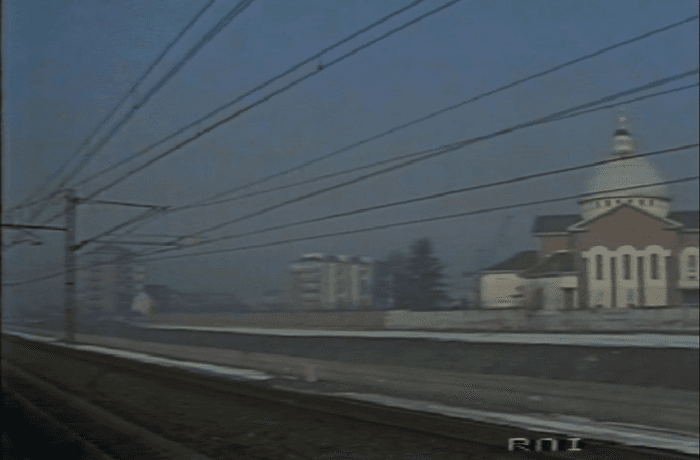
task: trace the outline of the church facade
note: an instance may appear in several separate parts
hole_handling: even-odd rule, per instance
[[[552,215],[536,217],[532,232],[540,242],[538,250],[523,252],[482,272],[480,283],[482,308],[530,307],[553,311],[573,309],[614,309],[698,305],[698,211],[672,211],[671,201],[661,176],[645,158],[637,156],[635,143],[627,128],[625,118],[621,117],[614,138],[613,161],[597,165],[588,183],[584,199],[579,202],[581,213],[577,215]]]

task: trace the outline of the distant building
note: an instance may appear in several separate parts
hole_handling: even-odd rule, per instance
[[[698,211],[671,211],[671,201],[664,185],[654,185],[663,180],[655,168],[645,159],[636,155],[634,142],[627,128],[625,117],[620,117],[620,123],[614,135],[614,161],[596,166],[587,188],[587,197],[579,202],[582,209],[581,215],[537,216],[532,232],[541,242],[540,251],[527,251],[484,271],[481,276],[481,303],[487,308],[521,305],[553,311],[561,309],[618,309],[683,305],[698,305]],[[613,189],[642,186],[631,190],[609,191]]]
[[[510,308],[519,306],[522,302],[524,295],[524,289],[522,286],[526,280],[520,276],[526,269],[537,264],[538,260],[537,251],[523,251],[513,256],[509,259],[486,269],[482,272],[480,281],[481,303],[481,308]]]
[[[132,304],[134,299],[139,293],[145,278],[145,267],[136,263],[134,253],[119,246],[107,244],[100,246],[85,254],[87,268],[79,271],[77,279],[78,306],[81,313],[118,314],[125,314],[132,310]]]
[[[303,310],[324,310],[369,309],[372,304],[372,291],[373,269],[371,259],[365,258],[316,254],[307,254],[290,267],[291,277],[290,298],[293,308]]]

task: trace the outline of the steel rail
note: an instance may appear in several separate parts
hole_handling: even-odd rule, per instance
[[[496,424],[468,420],[402,408],[386,406],[370,402],[340,397],[284,390],[231,379],[221,376],[200,373],[193,371],[134,361],[127,358],[112,356],[50,343],[41,343],[14,336],[3,335],[3,341],[8,340],[15,345],[31,346],[32,350],[45,352],[107,368],[111,372],[124,372],[157,381],[167,387],[186,388],[193,393],[211,395],[212,392],[233,395],[314,412],[393,427],[412,432],[464,441],[487,448],[504,448],[504,458],[513,453],[506,450],[506,442],[515,432],[514,428]],[[610,441],[585,439],[586,451],[609,455],[620,455],[624,458],[632,453],[637,458],[652,458],[660,460],[675,460],[693,458],[697,456],[666,450],[625,445]],[[519,436],[531,438],[559,437],[563,434],[531,429],[517,429]],[[545,458],[561,458],[561,454],[554,452],[538,452]]]

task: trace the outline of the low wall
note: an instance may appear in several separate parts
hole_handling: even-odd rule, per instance
[[[272,312],[268,313],[253,313],[236,315],[222,314],[156,314],[151,316],[151,322],[178,325],[187,325],[207,327],[250,327],[293,328],[325,328],[352,329],[356,328],[365,329],[379,329],[384,328],[385,316],[384,312]]]
[[[631,331],[656,330],[696,332],[699,328],[698,308],[679,307],[658,309],[637,310],[567,311],[529,313],[524,310],[481,310],[426,312],[418,312],[399,310],[380,312],[282,312],[252,313],[236,315],[224,314],[156,314],[151,317],[152,323],[209,327],[313,328],[332,329],[457,330],[495,331],[500,330],[573,331]]]
[[[485,310],[438,312],[391,311],[386,313],[386,327],[390,329],[432,329],[436,330],[457,329],[482,330],[523,330],[580,331],[666,330],[697,331],[699,327],[699,312],[697,308],[671,308],[640,310],[582,311],[568,311],[542,312],[530,314],[523,310]]]

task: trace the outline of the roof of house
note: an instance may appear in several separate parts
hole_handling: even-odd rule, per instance
[[[511,271],[515,272],[524,270],[536,264],[538,261],[537,251],[531,250],[523,251],[504,261],[486,269],[483,271]]]
[[[524,271],[521,276],[525,278],[536,278],[545,277],[549,275],[571,272],[574,272],[576,269],[575,265],[574,254],[569,252],[563,252],[559,253],[555,253],[548,257],[540,263]]]
[[[532,232],[536,234],[541,233],[565,232],[568,227],[582,220],[581,215],[549,215],[545,216],[538,216],[535,218],[535,222],[533,226]]]
[[[698,229],[700,217],[699,219],[700,212],[696,211],[677,211],[669,213],[668,218],[671,220],[681,223],[685,229]]]
[[[594,222],[607,218],[623,209],[630,209],[649,218],[661,221],[675,229],[682,227],[682,225],[668,217],[659,216],[647,210],[623,202],[621,205],[614,206],[602,213],[581,221],[573,225],[569,229],[569,231],[580,231],[585,230]]]

